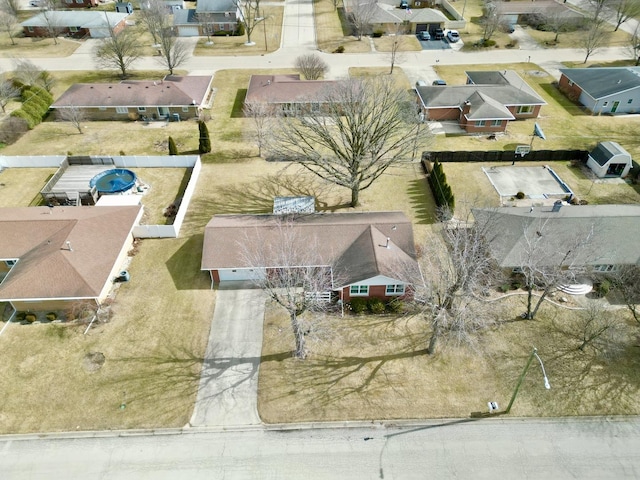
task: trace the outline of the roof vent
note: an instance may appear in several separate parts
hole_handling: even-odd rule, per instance
[[[73,250],[71,246],[71,242],[70,241],[66,241],[66,245],[69,252],[70,251],[72,252]]]
[[[388,236],[386,239],[386,243],[385,248],[389,249],[391,248],[390,245],[390,239]]]

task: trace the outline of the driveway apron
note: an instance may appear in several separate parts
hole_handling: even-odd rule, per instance
[[[239,288],[235,285],[220,288],[217,293],[216,303],[205,358],[203,365],[195,409],[190,424],[194,426],[231,426],[254,425],[261,423],[257,410],[258,371],[260,362],[265,301],[265,295],[261,289]]]

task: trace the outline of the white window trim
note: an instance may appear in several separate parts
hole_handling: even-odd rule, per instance
[[[393,284],[391,285],[386,285],[385,290],[385,295],[387,296],[402,295],[405,293],[405,285],[403,284]]]
[[[127,107],[115,107],[116,109],[116,113],[121,114],[128,114],[129,112]]]
[[[369,294],[369,286],[367,285],[351,285],[349,291],[350,298],[351,297],[364,296],[368,296]],[[353,290],[354,288],[358,288],[358,292],[354,294]],[[367,291],[362,291],[360,290],[364,288]]]
[[[517,113],[520,114],[530,114],[534,112],[534,107],[531,105],[520,105],[517,110]]]
[[[476,121],[475,124],[476,127],[481,127],[486,126],[486,121],[484,120],[478,120],[480,121]]]
[[[498,127],[496,126],[501,126],[502,124],[502,120],[493,120],[491,124],[491,126]]]

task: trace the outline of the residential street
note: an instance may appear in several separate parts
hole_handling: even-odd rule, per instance
[[[20,440],[7,438],[0,439],[0,468],[3,480],[134,479],[174,480],[223,479],[356,479],[513,479],[631,479],[640,477],[640,420],[636,418],[617,420],[600,419],[534,420],[494,418],[477,421],[463,420],[426,422],[422,427],[393,428],[375,427],[347,429],[342,428],[284,431],[265,431],[261,430],[182,434],[178,431],[152,436],[132,434],[99,438],[54,438]]]

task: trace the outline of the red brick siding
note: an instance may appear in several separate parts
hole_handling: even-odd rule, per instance
[[[155,107],[147,107],[145,112],[138,112],[136,107],[128,107],[128,113],[117,113],[115,107],[107,107],[106,110],[100,110],[97,108],[91,108],[83,109],[86,111],[88,120],[100,121],[109,120],[136,120],[141,116],[145,116],[151,118],[154,114],[158,117],[157,108]],[[168,107],[170,117],[175,113],[179,114],[181,120],[184,120],[198,117],[198,108],[194,106],[188,106],[188,112],[183,112],[181,107]],[[60,113],[56,108],[56,118],[59,118]]]
[[[577,101],[579,98],[582,92],[581,88],[576,84],[570,85],[569,79],[563,74],[562,74],[558,84],[559,88],[567,97],[573,101]]]
[[[541,106],[537,105],[533,106],[533,110],[529,113],[517,113],[520,106],[511,106],[507,107],[508,109],[516,119],[538,118]]]
[[[79,28],[77,32],[71,32],[69,27],[60,27],[56,29],[56,36],[68,36],[76,38],[81,38],[90,35],[90,30],[85,28]],[[29,31],[29,27],[24,26],[23,29],[24,36],[29,37],[50,37],[51,35],[49,31],[46,27],[32,27],[33,31]],[[114,27],[114,31],[116,34],[123,30],[125,26],[125,22],[123,21]]]
[[[394,298],[405,298],[409,292],[407,288],[404,295],[386,295],[386,285],[370,285],[369,288],[369,295],[365,296],[357,295],[352,298],[362,298],[366,299],[371,298],[379,298],[385,301],[388,301]],[[342,300],[347,303],[351,300],[350,291],[350,287],[349,286],[342,288]]]
[[[94,7],[98,5],[98,0],[80,0],[80,4],[75,0],[68,4],[65,0],[63,0],[60,6],[64,9],[70,9],[87,8]]]
[[[220,279],[218,270],[211,270],[212,277],[214,282],[218,284],[220,283]]]
[[[459,108],[429,108],[425,109],[425,116],[427,120],[437,121],[448,120],[459,120],[461,112]]]

